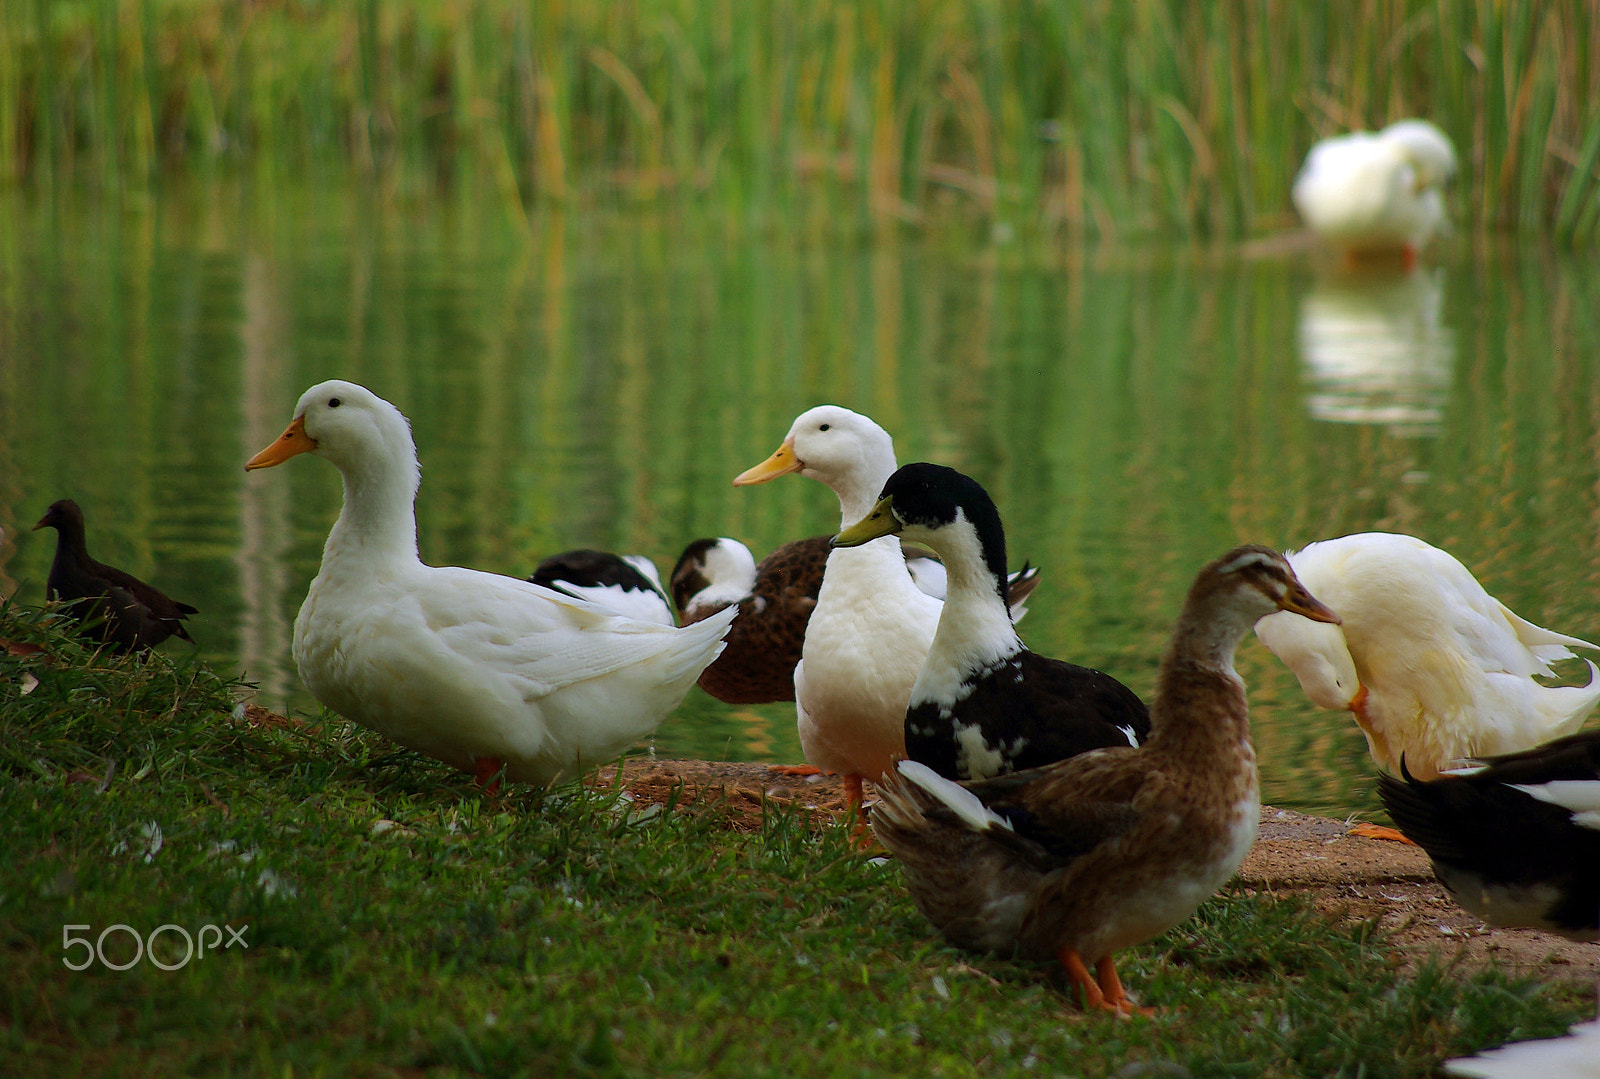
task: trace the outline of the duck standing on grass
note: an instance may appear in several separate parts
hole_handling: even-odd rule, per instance
[[[1336,624],[1338,616],[1305,591],[1282,556],[1266,547],[1244,545],[1203,567],[1191,588],[1160,665],[1147,738],[1140,747],[1101,748],[1046,766],[975,782],[955,783],[912,761],[902,761],[871,815],[875,833],[903,866],[912,897],[923,914],[958,948],[1060,962],[1086,1006],[1124,1014],[1143,1011],[1124,993],[1112,953],[1162,933],[1182,921],[1231,876],[1255,839],[1259,818],[1259,788],[1244,684],[1232,667],[1235,648],[1257,619],[1277,609]]]
[[[1009,615],[1004,532],[999,512],[980,484],[952,468],[927,463],[903,465],[887,480],[875,509],[832,541],[839,547],[852,547],[889,534],[931,547],[946,568],[946,600],[930,650],[910,694],[905,720],[906,756],[951,779],[981,779],[1055,762],[1093,748],[1137,745],[1149,732],[1148,710],[1136,694],[1114,678],[1099,671],[1033,653],[1024,646]]]
[[[85,634],[119,652],[145,651],[173,636],[192,642],[181,621],[197,611],[195,607],[175,600],[128,573],[92,559],[87,551],[84,515],[73,499],[62,499],[52,503],[33,530],[49,527],[58,531],[57,545],[46,587],[47,598],[65,603],[69,613],[81,622]]]
[[[863,779],[879,780],[905,752],[904,723],[908,699],[934,637],[943,603],[920,590],[910,576],[898,538],[888,535],[856,547],[836,549],[828,555],[817,602],[806,629],[802,657],[793,674],[799,739],[810,769],[842,774],[851,803],[861,805]],[[735,485],[760,484],[790,473],[813,477],[827,484],[839,498],[842,528],[852,524],[872,510],[879,490],[897,466],[889,433],[866,416],[838,406],[822,404],[798,416],[781,445],[768,459],[735,477]]]
[[[1380,774],[1378,795],[1401,832],[1428,853],[1437,878],[1461,906],[1492,925],[1535,928],[1575,940],[1593,942],[1600,938],[1600,730],[1588,730],[1518,753],[1487,757],[1428,782],[1417,782],[1402,765],[1403,780]]]
[[[331,461],[343,476],[344,503],[324,548],[321,566],[295,621],[293,653],[302,678],[319,702],[342,716],[492,784],[497,776],[543,785],[603,764],[652,731],[679,702],[717,652],[735,609],[682,629],[624,617],[604,607],[523,580],[463,568],[426,566],[418,556],[414,503],[421,474],[409,424],[397,408],[358,384],[335,380],[315,385],[302,396],[286,433],[246,463],[246,469],[268,468],[306,451]]]

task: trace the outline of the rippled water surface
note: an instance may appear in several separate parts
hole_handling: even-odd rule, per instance
[[[1028,558],[1046,571],[1022,630],[1034,650],[1103,668],[1145,693],[1180,597],[1199,564],[1241,540],[1288,546],[1364,529],[1409,531],[1453,552],[1519,614],[1577,636],[1600,637],[1600,387],[1600,268],[1591,260],[1459,237],[1412,273],[1348,278],[1292,244],[1264,254],[1171,247],[1059,250],[947,237],[846,237],[808,226],[753,230],[712,218],[543,215],[524,234],[470,200],[417,207],[337,188],[160,198],[140,205],[4,203],[0,217],[0,594],[41,602],[54,533],[28,531],[53,498],[76,497],[88,515],[91,551],[201,608],[191,627],[205,659],[244,670],[271,708],[314,709],[287,656],[291,624],[339,504],[338,474],[312,457],[246,476],[241,464],[282,430],[302,389],[329,376],[362,381],[411,417],[424,469],[418,516],[425,559],[525,575],[545,553],[581,545],[647,553],[666,571],[691,538],[736,535],[757,551],[838,526],[837,502],[824,486],[798,477],[736,490],[728,480],[775,449],[796,413],[826,400],[867,412],[894,434],[900,460],[935,459],[976,475],[1002,508],[1014,564]],[[1288,673],[1252,639],[1241,649],[1268,801],[1337,814],[1372,808],[1371,763],[1349,717],[1312,708]],[[791,706],[727,707],[696,691],[653,739],[657,753],[753,760],[798,760]]]

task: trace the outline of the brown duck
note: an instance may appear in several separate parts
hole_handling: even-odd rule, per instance
[[[1255,838],[1259,813],[1259,789],[1244,685],[1232,666],[1235,648],[1258,618],[1282,608],[1318,621],[1338,622],[1337,616],[1304,590],[1281,555],[1265,547],[1244,545],[1205,566],[1194,581],[1161,664],[1150,714],[1150,734],[1139,747],[1100,748],[1053,764],[975,782],[955,783],[914,762],[902,761],[871,817],[878,839],[900,860],[915,904],[950,942],[965,949],[1060,962],[1087,1006],[1127,1014],[1139,1011],[1117,978],[1112,953],[1160,934],[1185,919],[1232,875]]]
[[[198,609],[170,598],[150,585],[121,570],[93,560],[86,550],[84,515],[76,502],[68,498],[54,502],[33,529],[54,528],[58,534],[56,551],[47,582],[47,598],[67,604],[67,611],[80,621],[86,634],[120,652],[150,649],[173,635],[192,642],[181,621]]]

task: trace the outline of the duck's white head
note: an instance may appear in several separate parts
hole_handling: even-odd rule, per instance
[[[378,469],[392,469],[403,463],[413,492],[420,472],[409,423],[400,410],[361,385],[341,380],[328,380],[307,390],[298,401],[293,420],[284,434],[246,463],[246,470],[270,467],[306,451],[326,458],[349,477]]]
[[[801,414],[792,425],[781,446],[767,460],[741,473],[733,481],[736,486],[763,483],[792,472],[818,479],[833,489],[839,498],[845,524],[853,523],[870,510],[882,485],[896,469],[893,440],[883,428],[864,415],[836,405],[820,405]]]
[[[297,404],[294,418],[282,435],[245,464],[246,471],[274,466],[305,452],[326,458],[340,470],[345,486],[344,508],[325,549],[325,559],[333,552],[353,547],[416,558],[416,539],[413,506],[420,480],[420,468],[408,421],[396,407],[360,385],[334,379],[307,389]]]
[[[1399,146],[1413,169],[1416,187],[1438,187],[1453,177],[1457,167],[1453,143],[1437,126],[1425,120],[1412,118],[1391,124],[1379,133],[1379,138]]]
[[[1357,710],[1362,689],[1357,670],[1342,630],[1336,625],[1315,622],[1283,612],[1268,614],[1256,623],[1256,633],[1262,644],[1293,672],[1307,696],[1320,707],[1341,710]]]

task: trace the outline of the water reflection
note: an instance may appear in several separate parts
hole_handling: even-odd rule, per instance
[[[584,545],[647,554],[665,568],[695,536],[736,535],[759,554],[838,525],[837,499],[811,480],[735,490],[730,477],[768,453],[802,410],[828,400],[874,415],[894,436],[900,460],[938,460],[976,476],[1001,507],[1013,562],[1032,560],[1045,574],[1020,631],[1035,651],[1101,668],[1144,693],[1195,567],[1239,541],[1291,546],[1359,530],[1406,530],[1454,552],[1513,608],[1591,640],[1600,629],[1600,264],[1533,251],[1448,270],[1382,282],[1310,281],[1298,265],[1117,248],[1067,252],[913,236],[817,240],[809,219],[792,231],[753,232],[716,218],[549,214],[524,242],[469,198],[452,207],[367,208],[356,191],[281,188],[265,199],[160,200],[144,218],[81,204],[0,207],[0,593],[39,602],[52,551],[29,528],[54,498],[75,496],[96,521],[95,554],[202,608],[190,626],[205,659],[257,681],[270,708],[312,708],[288,655],[290,628],[340,503],[337,473],[313,462],[246,477],[241,463],[282,430],[301,391],[330,376],[367,383],[410,416],[425,471],[417,516],[424,559],[523,575],[550,552]],[[1313,709],[1283,666],[1251,641],[1240,652],[1268,799],[1338,814],[1375,806],[1364,742],[1348,717]],[[793,707],[731,708],[695,692],[654,738],[658,753],[797,761]],[[1303,363],[1283,362],[1299,337]]]
[[[1299,346],[1309,392],[1307,402],[1311,415],[1320,421],[1381,425],[1399,437],[1434,437],[1439,434],[1451,381],[1455,347],[1452,332],[1442,321],[1443,270],[1416,269],[1404,274],[1379,275],[1344,272],[1321,277],[1301,302],[1298,329]]]

